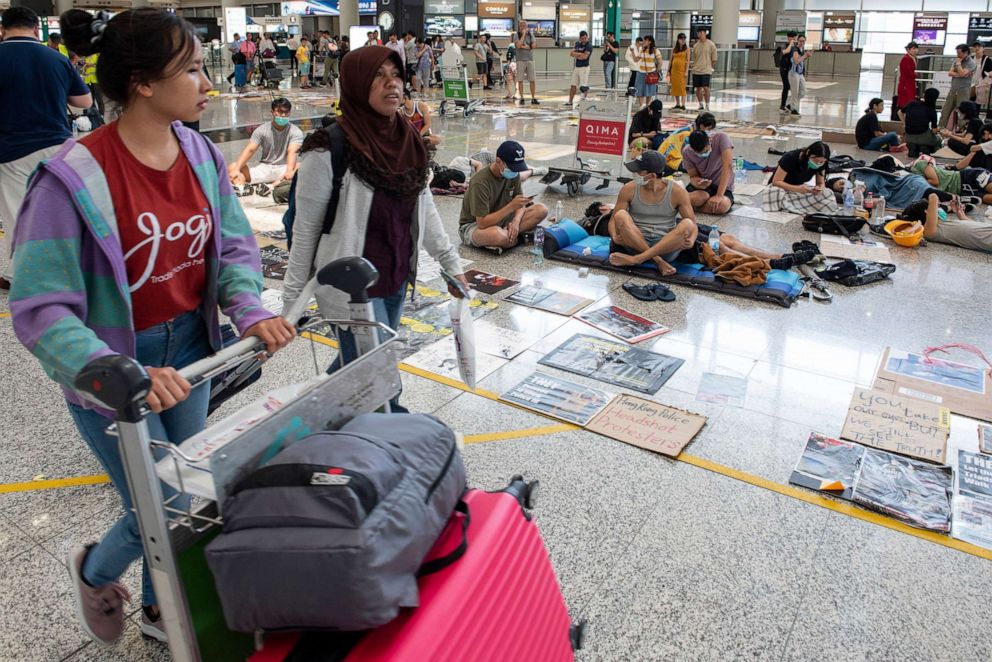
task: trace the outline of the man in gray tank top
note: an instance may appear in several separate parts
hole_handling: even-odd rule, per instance
[[[663,178],[666,164],[660,153],[654,150],[646,150],[636,158],[625,163],[625,167],[634,174],[634,181],[625,184],[620,193],[609,226],[611,240],[609,260],[611,264],[618,266],[635,266],[651,261],[655,263],[663,276],[675,274],[674,262],[700,263],[697,242],[707,242],[711,226],[697,223],[689,194],[682,186]],[[751,256],[769,260],[772,268],[785,269],[809,261],[816,252],[804,246],[792,254],[773,253],[745,245],[732,235],[720,233],[719,253]]]

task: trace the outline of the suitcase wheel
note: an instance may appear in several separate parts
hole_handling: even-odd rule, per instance
[[[583,649],[585,641],[587,628],[587,622],[584,618],[570,627],[570,640],[573,651],[577,651]]]
[[[527,510],[534,510],[540,490],[540,484],[539,480],[528,481],[523,497],[524,497],[523,505]]]

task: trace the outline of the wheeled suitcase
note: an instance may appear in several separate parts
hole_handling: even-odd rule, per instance
[[[469,490],[424,563],[429,566],[431,559],[448,557],[464,546],[462,555],[442,569],[419,578],[420,607],[407,610],[386,625],[365,634],[337,633],[279,634],[267,637],[264,648],[250,658],[251,662],[303,662],[339,660],[350,662],[489,662],[517,660],[548,662],[567,662],[574,659],[574,650],[581,647],[584,636],[584,622],[573,626],[542,539],[530,513],[537,485],[516,477],[504,491],[490,493],[480,490]]]

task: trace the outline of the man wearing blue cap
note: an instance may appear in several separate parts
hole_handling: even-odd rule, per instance
[[[460,218],[459,234],[463,243],[468,246],[502,249],[513,247],[518,243],[521,233],[532,231],[548,214],[547,207],[522,194],[521,182],[533,173],[525,162],[523,146],[514,141],[506,141],[497,149],[495,162],[474,174],[464,195]]]

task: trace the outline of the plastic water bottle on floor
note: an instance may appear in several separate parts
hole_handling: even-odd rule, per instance
[[[872,211],[872,223],[884,223],[886,202],[884,196],[880,196],[875,202]]]
[[[561,199],[556,202],[553,222],[557,223],[561,221],[563,217],[563,205]]]
[[[744,184],[746,181],[746,171],[744,165],[744,161],[743,157],[735,157],[735,181]]]
[[[862,182],[859,181],[855,183],[854,192],[854,205],[855,209],[862,208],[864,204],[864,186]]]
[[[532,250],[534,257],[533,264],[542,264],[544,261],[543,249],[545,236],[545,229],[541,226],[536,226],[534,233],[534,246]]]
[[[855,203],[854,188],[850,181],[845,181],[844,198],[844,214],[850,216],[854,214]]]
[[[709,232],[708,241],[710,247],[717,256],[719,254],[720,240],[720,231],[716,225],[712,225]]]

